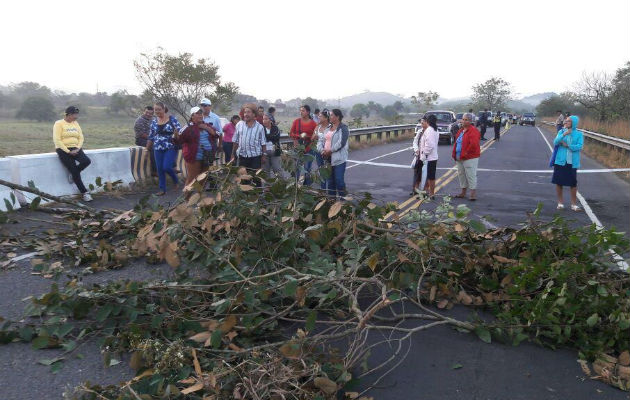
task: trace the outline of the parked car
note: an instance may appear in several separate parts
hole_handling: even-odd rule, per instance
[[[430,114],[436,115],[437,119],[437,124],[439,136],[440,141],[443,141],[449,144],[453,144],[455,135],[459,129],[459,125],[457,122],[456,116],[453,112],[445,110],[432,110],[434,111],[429,111],[424,114],[425,119]]]
[[[535,126],[535,121],[536,115],[532,113],[524,113],[521,118],[519,124],[520,125],[528,125]]]

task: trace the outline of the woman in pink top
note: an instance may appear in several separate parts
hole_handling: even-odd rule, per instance
[[[330,121],[330,113],[328,109],[323,109],[318,115],[319,119],[319,123],[314,131],[313,138],[317,138],[317,159],[318,167],[321,168],[325,164],[330,166],[330,155],[326,161],[322,155],[324,150],[330,154],[333,132],[330,131],[331,124]],[[326,180],[320,177],[321,181],[320,186],[322,190],[326,190]],[[320,144],[322,145],[320,149]]]
[[[229,123],[223,126],[222,130],[223,130],[222,146],[224,151],[225,157],[225,163],[227,163],[231,160],[231,156],[233,148],[233,144],[232,140],[235,130],[236,124],[240,121],[240,117],[237,115],[233,115]]]

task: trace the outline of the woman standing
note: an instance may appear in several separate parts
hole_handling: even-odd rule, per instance
[[[434,197],[435,187],[436,171],[438,156],[438,150],[439,134],[437,128],[437,119],[436,115],[432,114],[422,121],[424,132],[421,138],[419,153],[419,162],[423,165],[427,165],[427,176],[424,191],[427,192],[432,200]]]
[[[470,189],[470,201],[476,201],[477,173],[477,168],[480,155],[480,133],[472,124],[473,115],[469,113],[465,113],[462,119],[462,127],[457,133],[456,138],[452,152],[452,157],[456,162],[461,192],[453,197],[458,198],[466,198],[467,189]]]
[[[552,183],[556,185],[557,203],[557,210],[564,210],[563,195],[563,186],[569,186],[571,195],[571,209],[576,212],[581,210],[577,203],[577,170],[580,166],[580,153],[583,147],[583,133],[577,129],[579,121],[578,116],[572,115],[564,120],[564,128],[559,131],[554,141],[554,145],[558,147],[554,162],[554,170],[552,178]]]
[[[65,111],[65,117],[55,122],[53,129],[53,140],[59,159],[69,172],[68,181],[75,184],[83,196],[83,201],[92,201],[92,198],[83,183],[80,175],[81,171],[88,167],[91,163],[90,159],[85,155],[82,149],[84,138],[80,127],[77,121],[79,113],[79,109],[74,106],[69,106]]]
[[[312,137],[313,141],[317,141],[317,146],[316,158],[319,169],[325,164],[330,162],[330,160],[324,160],[322,154],[326,140],[325,135],[330,129],[330,111],[325,108],[318,114],[318,119],[319,121],[317,126]],[[321,179],[320,186],[322,190],[326,190],[326,186],[327,180]]]
[[[329,159],[332,167],[332,173],[327,183],[328,191],[330,196],[345,196],[346,192],[345,178],[346,162],[348,158],[349,141],[348,143],[349,133],[348,126],[342,123],[343,117],[341,110],[334,108],[330,114],[330,129],[324,134],[324,138],[322,155],[323,159]]]
[[[168,114],[168,109],[161,101],[154,104],[154,110],[156,118],[151,125],[151,132],[148,139],[147,147],[154,151],[158,174],[160,191],[156,195],[164,195],[166,192],[166,173],[170,176],[177,187],[178,179],[173,167],[177,156],[177,150],[173,142],[173,134],[182,128],[175,117]]]
[[[216,132],[213,127],[203,122],[203,110],[199,107],[193,107],[190,111],[190,117],[188,125],[179,134],[176,130],[174,134],[174,142],[182,146],[182,154],[186,163],[187,175],[185,184],[188,185],[201,173],[204,167],[207,168],[210,162],[212,146],[210,140],[211,135]]]
[[[263,168],[267,174],[270,174],[272,169],[276,177],[280,177],[284,179],[287,179],[289,175],[282,167],[281,162],[282,150],[280,144],[280,133],[279,129],[272,121],[272,117],[269,113],[265,113],[262,118],[263,124],[262,124],[265,130],[266,148],[266,156],[263,162]]]
[[[311,148],[311,143],[312,137],[317,126],[317,123],[311,119],[310,112],[311,111],[310,106],[306,104],[300,107],[300,118],[294,120],[290,130],[290,135],[293,139],[295,148],[299,144],[303,144],[305,147],[304,153],[316,157],[316,153]],[[312,165],[312,160],[304,163],[305,174],[304,181],[304,185],[310,185],[312,182],[310,172]],[[298,164],[296,167],[296,175],[299,180],[300,168]]]
[[[225,163],[231,162],[233,143],[232,141],[235,130],[236,124],[240,121],[240,117],[237,115],[233,115],[229,122],[223,128],[223,137],[222,146],[224,153],[224,159]]]
[[[423,118],[418,121],[418,124],[415,129],[415,136],[412,144],[414,156],[412,167],[414,171],[413,178],[412,192],[409,194],[412,196],[416,195],[419,187],[421,185],[423,172],[423,164],[420,160],[420,143],[426,124],[426,120]]]

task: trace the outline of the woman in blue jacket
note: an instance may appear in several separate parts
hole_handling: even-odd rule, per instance
[[[554,163],[554,170],[552,179],[552,183],[556,185],[556,189],[558,204],[556,209],[560,210],[564,209],[563,198],[563,186],[569,186],[571,189],[571,210],[580,212],[580,208],[577,204],[577,171],[580,167],[580,153],[583,147],[583,134],[578,129],[579,118],[573,115],[564,120],[564,128],[559,131],[554,141],[554,145],[558,147]]]

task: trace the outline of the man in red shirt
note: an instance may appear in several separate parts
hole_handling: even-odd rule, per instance
[[[318,124],[310,118],[310,105],[304,105],[300,107],[300,118],[296,119],[292,124],[290,132],[290,137],[293,138],[294,146],[302,143],[305,147],[305,154],[308,154],[315,158],[316,154],[311,148],[311,139]],[[304,180],[304,185],[309,185],[313,182],[310,175],[313,159],[306,161],[304,167],[306,172]],[[296,169],[296,173],[298,180],[300,173],[299,165]]]

